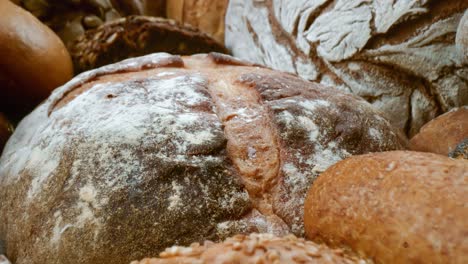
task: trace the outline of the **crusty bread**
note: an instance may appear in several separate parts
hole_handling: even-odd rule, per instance
[[[144,16],[130,16],[132,17],[123,18],[107,23],[96,29],[88,31],[69,46],[76,72],[81,72],[85,71],[133,57],[141,56],[157,52],[164,52],[181,55],[188,55],[211,52],[216,52],[227,53],[227,50],[223,46],[207,35],[194,28],[187,25],[182,25],[173,20]]]
[[[431,153],[395,151],[355,156],[337,163],[319,176],[310,189],[305,204],[305,227],[308,238],[320,240],[335,246],[346,246],[379,263],[466,263],[468,256],[468,220],[468,161],[457,160]]]
[[[453,108],[468,104],[468,64],[457,51],[455,39],[461,18],[468,7],[468,0],[421,1],[407,0],[278,0],[258,1],[230,0],[226,15],[225,44],[234,56],[280,70],[296,73],[307,79],[340,88],[360,96],[388,115],[393,124],[405,130],[408,136],[413,136],[420,127],[436,116]],[[468,34],[461,33],[457,35],[460,45]]]
[[[468,139],[468,106],[464,106],[453,110],[436,118],[423,126],[418,134],[415,135],[410,141],[410,149],[415,151],[430,152],[437,153],[446,156],[456,148],[463,140]]]
[[[251,234],[248,236],[242,235],[238,235],[216,244],[208,241],[203,245],[193,244],[189,247],[181,247],[175,246],[168,248],[160,254],[160,258],[147,258],[140,261],[135,261],[130,264],[192,264],[196,263],[211,264],[256,264],[260,263],[265,264],[276,264],[281,263],[300,264],[345,264],[358,263],[362,264],[367,263],[363,260],[352,256],[345,255],[343,251],[338,249],[331,249],[324,245],[320,245],[291,235],[283,237],[279,237],[269,234]]]
[[[292,233],[303,237],[303,202],[308,188],[317,175],[336,162],[350,155],[403,148],[404,141],[386,120],[363,99],[309,82],[295,76],[252,65],[221,54],[198,55],[186,57],[157,53],[109,65],[80,75],[56,91],[48,100],[22,121],[9,141],[0,160],[0,228],[0,239],[5,241],[7,255],[15,264],[54,263],[120,263],[154,255],[172,245],[187,245],[207,239],[218,241],[237,233],[266,232],[280,235]]]
[[[166,5],[166,14],[168,18],[184,23],[189,24],[208,34],[221,43],[224,43],[224,28],[225,24],[224,22],[226,9],[229,1],[230,0],[167,0]]]
[[[0,0],[0,112],[12,113],[11,116],[29,113],[34,107],[49,96],[51,91],[71,79],[73,72],[70,56],[59,38],[55,33],[29,13],[8,0]]]

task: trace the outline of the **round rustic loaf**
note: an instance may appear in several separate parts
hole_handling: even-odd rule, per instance
[[[80,37],[69,47],[76,71],[81,72],[85,71],[133,57],[141,56],[157,52],[167,52],[172,54],[187,55],[211,52],[220,52],[227,53],[227,50],[213,39],[194,28],[187,25],[183,26],[172,20],[145,16],[130,16],[132,17],[123,18],[107,23],[100,27],[94,30],[88,30],[85,34]]]
[[[140,261],[135,261],[130,264],[192,264],[196,263],[211,264],[224,264],[229,263],[256,264],[260,263],[265,264],[289,263],[294,264],[298,263],[305,264],[336,264],[340,263],[345,264],[357,263],[364,264],[365,260],[359,259],[351,256],[345,255],[343,251],[338,249],[331,249],[324,245],[320,245],[291,235],[282,238],[269,234],[250,234],[249,236],[239,235],[227,239],[223,242],[215,244],[212,242],[206,241],[202,246],[196,242],[189,247],[181,247],[175,246],[168,248],[160,254],[160,258],[147,258]]]
[[[189,24],[197,28],[213,37],[222,44],[224,41],[224,30],[225,22],[224,24],[226,10],[229,0],[167,0],[166,5],[166,13],[168,18],[184,23]]]
[[[423,126],[418,134],[411,138],[409,146],[411,150],[426,152],[431,152],[447,156],[450,152],[454,151],[458,144],[460,144],[463,140],[468,139],[468,106],[464,106],[453,110],[438,117]]]
[[[408,136],[416,134],[420,127],[436,116],[453,108],[468,104],[468,65],[456,51],[455,38],[460,19],[468,6],[468,1],[452,0],[439,1],[431,0],[414,1],[402,0],[274,0],[256,1],[230,0],[226,15],[225,44],[232,52],[234,56],[281,70],[298,74],[306,79],[341,88],[360,96],[385,113],[393,124],[405,130]]]
[[[461,160],[453,160],[447,157],[431,153],[396,151],[352,157],[337,163],[319,176],[310,189],[305,202],[304,217],[307,238],[326,242],[334,246],[346,246],[366,257],[371,258],[378,263],[465,263],[468,258],[468,245],[467,241],[468,221],[468,162]]]
[[[308,187],[317,175],[336,162],[350,155],[403,148],[404,141],[385,119],[366,102],[352,95],[311,83],[292,75],[254,66],[222,54],[199,55],[183,58],[163,53],[158,53],[125,61],[82,74],[54,92],[49,99],[21,122],[7,144],[0,160],[0,239],[5,241],[7,257],[15,263],[122,263],[156,254],[171,245],[187,245],[207,239],[218,241],[234,234],[252,232],[303,235],[303,203]]]
[[[49,96],[51,91],[71,79],[73,72],[70,56],[64,45],[56,34],[31,14],[8,0],[0,0],[0,112],[5,112],[12,118],[21,117],[28,113],[38,104]]]

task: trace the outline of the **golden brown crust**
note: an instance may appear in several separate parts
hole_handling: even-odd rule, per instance
[[[239,263],[261,263],[266,264],[283,263],[324,264],[367,263],[363,260],[344,254],[342,250],[329,248],[325,245],[321,245],[290,235],[282,238],[274,236],[270,234],[252,234],[248,236],[242,235],[237,235],[227,239],[223,242],[215,244],[211,242],[207,242],[203,245],[193,244],[189,247],[179,247],[175,246],[167,249],[160,254],[160,258],[147,258],[140,261],[135,261],[130,264],[186,264],[201,263],[206,264]]]
[[[167,17],[183,23],[189,24],[212,36],[221,43],[224,43],[224,20],[227,6],[229,1],[227,0],[204,0],[200,1],[196,0],[168,0],[166,4],[166,13]]]
[[[312,239],[318,239],[335,246],[344,245],[367,257],[374,259],[378,263],[465,263],[468,256],[468,245],[466,235],[468,231],[468,211],[466,205],[468,201],[468,162],[461,160],[454,160],[436,154],[404,151],[394,151],[352,157],[338,163],[319,176],[310,189],[305,204],[305,226],[307,236]]]
[[[12,108],[28,105],[29,112],[34,105],[47,97],[51,91],[69,80],[73,74],[73,70],[70,57],[66,49],[60,39],[49,29],[28,12],[24,10],[7,0],[1,0],[0,5],[0,85],[1,89],[0,94],[0,104],[4,111],[12,111]]]
[[[419,133],[414,136],[410,141],[410,149],[415,151],[430,152],[440,154],[446,156],[458,146],[464,139],[468,138],[468,106],[464,106],[444,114],[434,119],[422,127]]]

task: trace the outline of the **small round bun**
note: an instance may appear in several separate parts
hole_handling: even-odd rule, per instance
[[[21,111],[27,112],[31,111],[34,106],[46,98],[50,94],[52,90],[69,80],[73,74],[73,70],[70,56],[64,45],[56,34],[31,14],[9,1],[1,0],[0,5],[1,14],[0,22],[0,111],[6,111],[10,112]]]
[[[410,149],[416,151],[437,153],[446,156],[458,146],[464,139],[468,138],[468,106],[464,106],[453,110],[438,117],[423,126],[418,134],[415,135],[410,141]]]
[[[334,246],[346,246],[363,256],[373,259],[376,263],[466,263],[468,256],[468,246],[466,234],[468,234],[468,175],[468,162],[461,160],[454,160],[437,154],[405,151],[392,151],[351,157],[336,164],[319,176],[310,189],[305,202],[305,230],[308,238],[325,242]]]
[[[202,246],[197,243],[193,244],[189,247],[183,247],[175,246],[168,248],[160,254],[160,258],[147,258],[140,261],[135,261],[130,264],[183,264],[202,263],[206,264],[243,263],[247,264],[260,263],[267,264],[272,263],[299,263],[322,264],[328,263],[332,264],[345,263],[365,263],[364,260],[344,254],[343,250],[339,249],[332,249],[324,245],[320,245],[291,235],[282,238],[269,234],[250,234],[249,236],[241,235],[237,235],[227,239],[223,242],[215,244],[211,242],[205,242]]]

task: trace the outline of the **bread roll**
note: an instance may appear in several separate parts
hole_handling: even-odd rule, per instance
[[[224,28],[225,24],[224,22],[226,9],[229,1],[230,0],[167,0],[166,4],[167,6],[167,17],[183,23],[189,24],[199,29],[203,32],[205,32],[221,43],[224,43]]]
[[[343,89],[360,96],[388,115],[393,124],[405,130],[408,136],[412,136],[418,132],[420,127],[438,115],[456,107],[468,105],[468,63],[464,63],[455,46],[455,38],[460,21],[468,5],[468,1],[458,0],[431,1],[387,0],[278,0],[260,1],[230,0],[226,15],[225,44],[234,56],[277,69],[298,74],[304,78]]]
[[[17,6],[8,0],[0,0],[0,111],[15,114],[19,112],[25,114],[48,96],[52,90],[69,80],[72,76],[73,70],[70,56],[59,38],[49,29],[28,12]]]
[[[117,62],[127,58],[140,56],[156,52],[167,52],[172,54],[187,55],[200,53],[215,52],[228,53],[225,48],[207,35],[202,33],[196,29],[188,26],[183,26],[172,20],[143,16],[131,16],[133,17],[123,18],[107,23],[100,27],[94,30],[88,30],[85,35],[78,38],[70,47],[72,58],[77,72],[81,72],[89,70],[105,65]]]
[[[0,155],[2,152],[3,148],[5,145],[8,139],[11,135],[13,132],[13,127],[11,124],[1,112],[0,115]]]
[[[303,235],[303,203],[308,187],[318,174],[337,161],[354,154],[403,148],[404,142],[387,121],[366,102],[352,95],[311,83],[292,75],[255,66],[222,54],[199,55],[183,58],[163,53],[155,53],[84,73],[56,91],[48,100],[20,123],[0,159],[0,170],[4,172],[0,180],[0,204],[0,240],[5,240],[7,256],[16,264],[31,263],[121,263],[154,255],[172,245],[187,245],[207,239],[217,241],[238,233],[244,234],[253,232]]]
[[[160,254],[160,258],[147,258],[140,261],[135,261],[130,264],[191,264],[195,263],[214,264],[236,263],[249,264],[254,264],[261,263],[265,264],[284,263],[322,264],[355,263],[367,263],[360,259],[343,254],[342,250],[334,249],[295,237],[296,236],[276,237],[270,234],[252,234],[248,236],[239,235],[226,239],[224,242],[216,244],[207,241],[201,246],[198,244],[193,244],[189,247],[181,247],[175,246],[168,248]]]
[[[421,128],[420,132],[413,137],[410,141],[410,149],[415,151],[430,152],[437,153],[446,156],[458,146],[464,139],[468,139],[468,105],[454,110],[440,116],[426,124]]]
[[[336,164],[320,175],[309,190],[305,203],[305,213],[304,218],[307,237],[314,240],[320,240],[335,246],[344,245],[379,263],[465,263],[468,258],[468,242],[466,234],[468,233],[468,176],[468,161],[456,160],[430,153],[392,151],[351,157]]]

